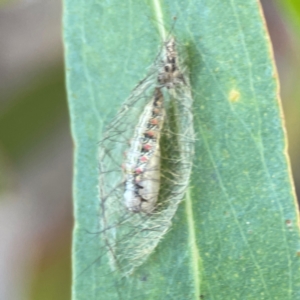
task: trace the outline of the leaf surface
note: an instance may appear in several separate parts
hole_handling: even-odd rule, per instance
[[[66,55],[67,84],[73,136],[75,145],[74,198],[75,223],[73,249],[73,300],[92,299],[270,299],[300,299],[299,256],[300,251],[297,207],[293,187],[291,182],[281,110],[279,102],[277,77],[273,62],[271,48],[258,3],[254,0],[198,1],[93,1],[65,0],[64,17],[64,35]],[[196,134],[194,165],[189,189],[174,218],[172,227],[147,261],[131,277],[123,278],[117,273],[111,270],[97,234],[93,235],[99,228],[98,166],[97,153],[102,130],[115,114],[136,84],[145,77],[162,44],[158,28],[162,26],[171,31],[174,16],[178,17],[172,33],[187,51],[187,67],[189,71],[194,101],[194,126]]]

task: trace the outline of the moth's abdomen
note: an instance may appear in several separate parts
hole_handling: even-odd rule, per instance
[[[160,150],[159,146],[160,134],[162,128],[164,115],[163,100],[163,96],[160,89],[156,88],[152,99],[146,106],[141,115],[138,123],[134,132],[134,136],[131,142],[126,161],[125,168],[126,179],[125,184],[124,200],[126,208],[133,212],[137,212],[151,213],[155,208],[158,196],[160,184]]]

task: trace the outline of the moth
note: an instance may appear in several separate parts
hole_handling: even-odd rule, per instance
[[[174,37],[170,37],[163,45],[161,50],[150,68],[151,72],[142,80],[136,86],[123,104],[118,113],[108,125],[103,134],[99,149],[99,171],[100,225],[103,245],[106,250],[111,268],[126,276],[130,274],[148,258],[170,227],[172,219],[178,207],[184,196],[188,184],[192,166],[194,137],[192,107],[193,101],[188,79],[176,49],[176,41]],[[123,152],[127,152],[125,159]]]

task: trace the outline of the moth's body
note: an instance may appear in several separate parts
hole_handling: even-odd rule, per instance
[[[159,145],[160,133],[162,126],[164,117],[163,96],[160,89],[156,88],[152,99],[146,106],[140,118],[135,130],[127,156],[125,166],[126,179],[124,197],[125,205],[127,209],[133,212],[139,212],[150,213],[154,210],[158,196],[160,184],[160,150]]]
[[[133,212],[140,212],[151,213],[155,208],[158,196],[160,184],[160,159],[159,138],[164,116],[162,88],[170,89],[175,87],[180,84],[185,84],[184,77],[178,66],[176,47],[176,41],[172,36],[164,45],[161,69],[159,70],[157,80],[159,85],[155,90],[153,99],[147,105],[141,115],[132,140],[127,156],[125,169],[126,175],[124,199],[126,208]]]

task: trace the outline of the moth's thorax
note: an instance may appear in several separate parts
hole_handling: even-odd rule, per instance
[[[158,82],[161,87],[165,87],[168,89],[174,88],[181,84],[186,84],[183,73],[180,69],[179,65],[178,56],[176,50],[176,42],[174,37],[172,37],[165,43],[164,48],[162,52],[162,58],[160,70],[158,76]]]

